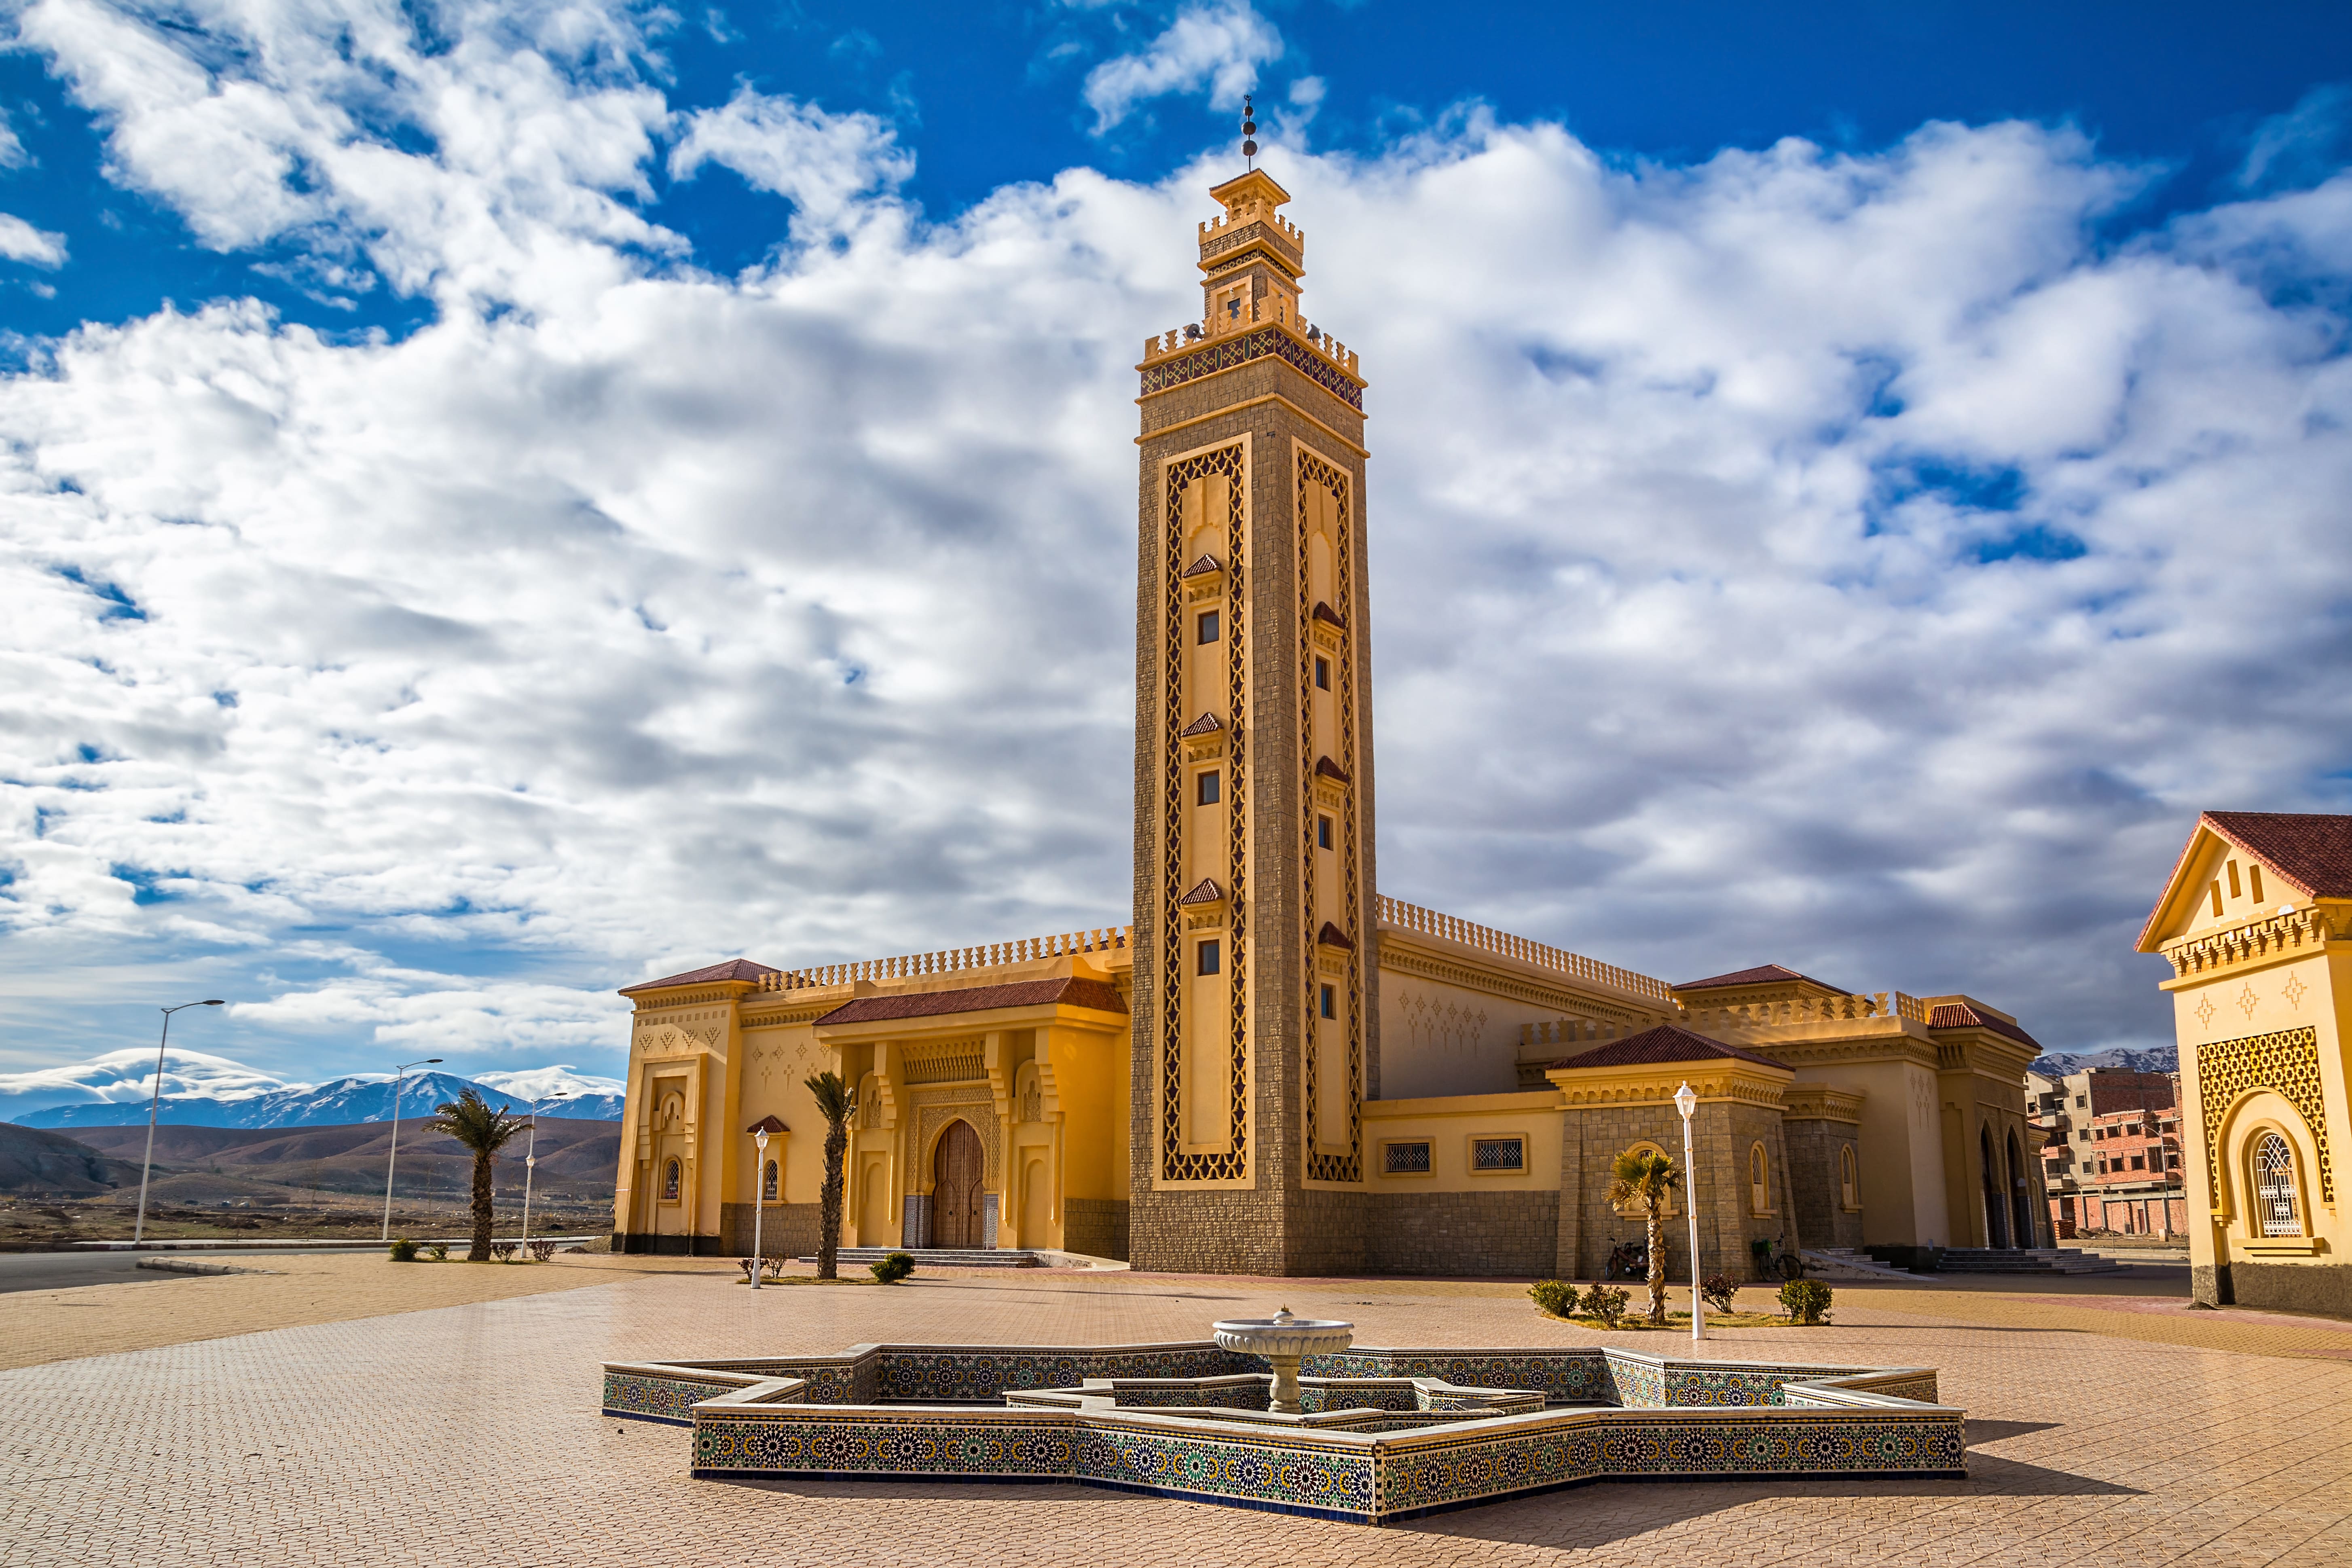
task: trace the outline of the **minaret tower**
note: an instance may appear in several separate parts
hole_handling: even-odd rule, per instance
[[[1211,191],[1222,212],[1198,230],[1203,320],[1147,341],[1141,371],[1130,1248],[1136,1268],[1265,1274],[1348,1272],[1364,1262],[1365,1164],[1360,1104],[1378,1090],[1378,1053],[1362,389],[1356,356],[1300,316],[1305,235],[1278,212],[1289,195],[1255,167]]]

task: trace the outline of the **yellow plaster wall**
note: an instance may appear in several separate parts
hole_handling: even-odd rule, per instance
[[[1547,1089],[1507,1093],[1377,1100],[1365,1104],[1367,1184],[1374,1192],[1527,1190],[1557,1190],[1561,1168],[1561,1098],[1557,1091]],[[1526,1169],[1519,1173],[1474,1173],[1470,1169],[1471,1142],[1475,1137],[1514,1134],[1527,1139]],[[1432,1173],[1391,1176],[1383,1173],[1383,1142],[1422,1137],[1432,1141]]]
[[[1916,1061],[1892,1057],[1875,1060],[1844,1061],[1797,1068],[1796,1083],[1822,1083],[1863,1093],[1856,1139],[1865,1245],[1955,1245],[1944,1170],[1943,1132],[1936,1073]],[[1770,1055],[1769,1045],[1755,1047]]]

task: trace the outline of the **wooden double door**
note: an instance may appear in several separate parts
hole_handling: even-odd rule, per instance
[[[980,1138],[969,1123],[960,1119],[949,1123],[938,1143],[934,1158],[934,1181],[931,1246],[945,1248],[977,1248],[986,1246],[982,1229],[982,1202],[984,1175],[984,1156]]]

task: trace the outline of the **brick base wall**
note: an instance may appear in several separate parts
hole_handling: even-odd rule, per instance
[[[1128,1200],[1072,1198],[1064,1201],[1064,1249],[1087,1255],[1124,1260],[1129,1258],[1129,1205]]]
[[[2246,1308],[2275,1309],[2352,1317],[2352,1264],[2305,1264],[2269,1263],[2238,1260],[2226,1266],[2226,1282],[2220,1301]]]
[[[1841,1150],[1852,1144],[1859,1156],[1859,1128],[1853,1123],[1821,1120],[1790,1120],[1783,1124],[1789,1161],[1789,1189],[1795,1210],[1798,1232],[1804,1246],[1821,1247],[1859,1247],[1864,1244],[1862,1213],[1844,1208]]]
[[[1513,1190],[1486,1192],[1388,1194],[1372,1194],[1367,1202],[1367,1268],[1373,1273],[1423,1276],[1484,1276],[1545,1277],[1552,1272],[1557,1245],[1559,1197],[1558,1192]]]
[[[819,1204],[767,1203],[758,1222],[761,1247],[767,1256],[796,1257],[814,1254],[819,1245],[822,1210]],[[719,1251],[730,1256],[750,1257],[753,1249],[754,1205],[723,1202]]]

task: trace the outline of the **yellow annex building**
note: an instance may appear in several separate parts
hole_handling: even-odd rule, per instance
[[[2139,938],[2138,950],[2168,960],[2180,1065],[2180,1116],[2194,1297],[2201,1303],[2352,1313],[2352,1226],[2347,1226],[2330,1152],[2352,1137],[2352,816],[2208,811],[2199,821]]]
[[[1705,1268],[1751,1276],[1760,1245],[2047,1246],[2048,1210],[2025,1117],[2021,1074],[2039,1049],[2012,1017],[1969,997],[1853,993],[1770,964],[1676,985],[1381,896],[1375,879],[1364,394],[1357,356],[1300,313],[1306,240],[1274,179],[1255,170],[1213,190],[1220,212],[1198,231],[1203,319],[1146,341],[1140,390],[1133,923],[846,964],[782,969],[740,959],[625,988],[635,1004],[614,1231],[624,1250],[749,1253],[756,1203],[768,1252],[814,1248],[825,1129],[803,1080],[829,1068],[856,1087],[842,1239],[848,1245],[1064,1250],[1186,1272],[1596,1275],[1641,1226],[1606,1202],[1610,1163],[1643,1143],[1681,1155],[1675,1088],[1696,1089],[1695,1184]],[[1677,1277],[1688,1268],[1681,1223],[1668,1226]]]

